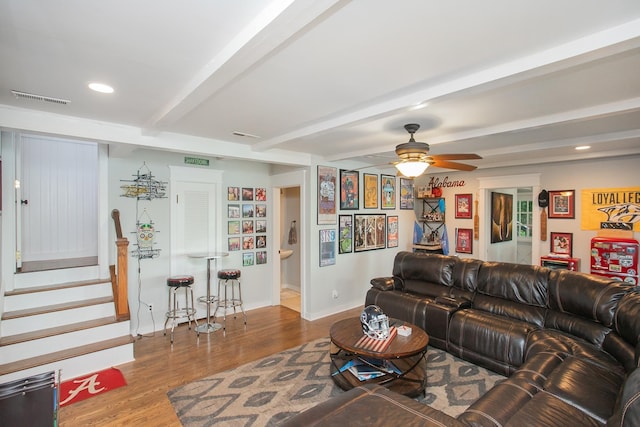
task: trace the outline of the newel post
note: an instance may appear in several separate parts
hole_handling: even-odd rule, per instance
[[[114,220],[116,232],[117,258],[117,271],[115,279],[114,300],[115,298],[116,318],[119,320],[125,320],[129,319],[128,295],[128,257],[127,259],[129,241],[122,236],[119,212],[116,208],[112,212],[112,217]]]

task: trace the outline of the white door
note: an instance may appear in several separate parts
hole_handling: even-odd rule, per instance
[[[17,215],[19,219],[18,240],[18,268],[23,263],[31,261],[62,260],[98,257],[98,147],[97,143],[73,141],[34,135],[21,135],[19,146],[19,166],[17,171],[20,184],[20,199],[17,204]]]
[[[207,174],[198,173],[193,177],[183,175],[197,169],[172,167],[170,185],[171,199],[171,275],[187,274],[193,275],[195,280],[194,292],[196,297],[206,295],[207,287],[207,261],[203,258],[191,258],[190,254],[198,253],[217,252],[220,244],[219,207],[218,198],[220,194],[218,178],[219,173]],[[203,306],[197,306],[199,317],[207,309]],[[216,277],[213,271],[211,277]],[[211,279],[214,287],[215,280]]]

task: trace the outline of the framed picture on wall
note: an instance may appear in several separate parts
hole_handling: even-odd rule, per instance
[[[240,226],[240,221],[233,220],[235,221],[228,221],[228,234],[231,235],[240,234],[241,227]]]
[[[386,214],[354,214],[354,251],[358,252],[377,249],[384,249],[386,246]]]
[[[558,219],[565,218],[571,219],[575,218],[575,190],[563,190],[559,191],[549,191],[548,193],[549,199],[548,218]]]
[[[258,201],[266,201],[267,199],[266,192],[266,188],[263,188],[259,187],[255,189],[255,200]]]
[[[353,249],[353,215],[339,215],[339,233],[338,242],[339,254],[351,253]]]
[[[363,176],[364,200],[364,209],[378,209],[378,175],[376,174],[364,173]]]
[[[267,205],[265,204],[256,204],[255,207],[255,216],[258,218],[265,218],[267,215]]]
[[[400,178],[400,210],[414,210],[414,185],[413,180],[405,178]]]
[[[332,265],[334,265],[336,260],[335,252],[336,236],[336,229],[324,229],[319,231],[320,251],[320,255],[319,266],[322,267]]]
[[[491,195],[491,244],[506,241],[511,241],[513,237],[512,232],[513,199],[513,195],[504,193],[492,192]]]
[[[551,244],[550,253],[558,255],[566,255],[570,257],[572,256],[573,234],[569,233],[551,232],[550,235],[550,246]]]
[[[254,236],[246,236],[242,238],[242,249],[246,250],[249,249],[254,249],[255,247],[255,240]]]
[[[228,218],[240,218],[240,205],[236,204],[229,204],[228,207]]]
[[[239,201],[240,199],[240,191],[239,187],[228,187],[228,200],[231,201]]]
[[[392,175],[381,175],[381,209],[396,209],[396,177]]]
[[[391,248],[398,247],[398,216],[387,216],[387,248]]]
[[[461,253],[472,254],[473,231],[471,228],[456,228],[456,252]]]
[[[359,171],[340,170],[340,210],[355,210],[359,209]]]
[[[236,251],[240,250],[240,237],[229,237],[228,240],[228,251]]]
[[[455,218],[472,219],[472,194],[455,194]]]
[[[243,266],[253,266],[255,257],[253,252],[246,252],[242,254],[243,260]]]
[[[245,218],[253,218],[254,216],[254,204],[242,204],[242,217]]]
[[[254,232],[254,221],[252,220],[242,220],[242,234],[253,234]]]
[[[253,188],[249,188],[243,187],[242,190],[242,200],[245,201],[253,201],[254,199],[254,190]]]
[[[318,166],[317,170],[318,190],[318,210],[317,221],[318,225],[331,225],[336,223],[337,195],[337,168],[334,167]]]

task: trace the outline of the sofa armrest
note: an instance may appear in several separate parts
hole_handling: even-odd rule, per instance
[[[438,304],[458,309],[463,309],[471,307],[471,301],[464,299],[455,299],[455,298],[439,296],[435,298],[435,303]]]
[[[372,287],[382,291],[389,291],[395,289],[395,279],[392,277],[380,277],[371,279],[370,283]]]

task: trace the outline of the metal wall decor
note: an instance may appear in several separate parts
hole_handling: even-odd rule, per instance
[[[160,249],[154,249],[155,241],[155,236],[159,231],[155,229],[154,224],[146,208],[139,215],[139,201],[151,201],[160,198],[166,198],[166,190],[167,182],[157,180],[151,172],[145,161],[137,172],[133,175],[134,179],[120,181],[128,183],[120,186],[123,191],[122,197],[135,198],[136,204],[136,243],[131,251],[131,255],[139,260],[144,259],[159,257]]]

